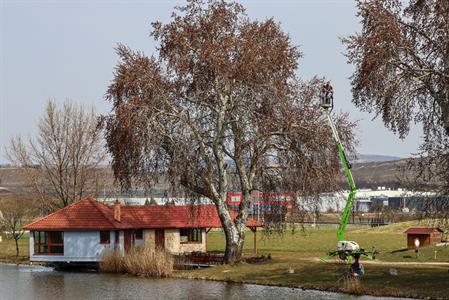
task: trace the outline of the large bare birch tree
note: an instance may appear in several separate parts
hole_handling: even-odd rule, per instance
[[[305,83],[295,77],[301,52],[273,19],[262,21],[250,21],[241,5],[222,1],[189,1],[186,6],[176,8],[169,24],[153,23],[152,36],[159,42],[158,57],[150,57],[121,45],[117,49],[121,62],[117,65],[113,80],[107,91],[107,99],[113,103],[113,113],[103,118],[108,148],[113,158],[112,165],[115,175],[127,189],[135,182],[146,184],[157,181],[159,177],[168,178],[173,185],[181,187],[195,195],[210,198],[216,206],[226,237],[225,263],[234,263],[240,259],[243,247],[248,210],[248,200],[253,190],[279,190],[305,196],[332,189],[339,167],[337,152],[325,119],[314,100],[321,83],[318,79]],[[238,178],[237,184],[243,195],[236,218],[232,219],[226,201],[231,171]],[[345,116],[337,116],[343,139],[349,144],[353,141],[352,126]]]

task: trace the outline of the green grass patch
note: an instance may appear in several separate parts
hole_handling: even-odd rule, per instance
[[[346,235],[347,239],[357,242],[363,248],[368,251],[374,248],[381,253],[376,258],[381,261],[416,262],[449,262],[449,246],[435,247],[437,246],[422,247],[417,258],[414,251],[394,252],[406,248],[406,236],[397,224],[388,226],[394,226],[395,230],[385,229],[380,233],[378,228],[366,228],[356,227],[348,229]],[[324,256],[330,251],[335,249],[337,241],[336,232],[336,228],[329,226],[315,228],[307,228],[303,231],[299,230],[291,231],[287,231],[281,235],[273,235],[267,236],[260,229],[257,234],[258,238],[258,253],[265,255],[269,254],[280,257],[309,258],[319,258]],[[225,246],[224,234],[220,231],[210,231],[207,237],[207,247],[209,251],[214,250],[222,251]],[[247,231],[245,239],[244,254],[248,256],[253,254],[254,238],[252,231]],[[436,256],[435,260],[435,251],[437,251]]]
[[[3,237],[2,242],[0,242],[0,262],[17,263],[29,263],[29,237],[24,235],[19,241],[19,255],[20,256],[16,257],[16,248],[14,240]]]

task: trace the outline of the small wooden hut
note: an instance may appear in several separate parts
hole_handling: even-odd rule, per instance
[[[433,228],[429,227],[425,228],[419,227],[411,227],[404,232],[407,236],[407,248],[410,250],[415,249],[415,240],[418,239],[419,241],[419,247],[423,247],[433,245],[442,242],[443,232],[440,228]]]

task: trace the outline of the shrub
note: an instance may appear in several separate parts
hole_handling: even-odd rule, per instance
[[[100,270],[106,272],[126,273],[138,276],[153,277],[167,277],[171,275],[173,271],[174,260],[172,255],[163,250],[155,250],[143,247],[134,247],[123,256],[121,256],[119,251],[111,251],[104,254],[100,266]]]

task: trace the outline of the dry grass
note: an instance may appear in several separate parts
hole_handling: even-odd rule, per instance
[[[361,280],[359,278],[349,277],[347,278],[345,278],[343,288],[342,290],[346,293],[358,295],[360,295],[364,294],[364,291]]]
[[[100,266],[100,270],[104,272],[119,273],[123,272],[124,271],[123,262],[123,258],[119,251],[115,250],[113,251],[108,251],[103,254],[101,259]]]
[[[100,266],[100,270],[104,272],[126,273],[138,276],[151,277],[169,277],[173,272],[174,259],[172,255],[165,251],[161,250],[157,250],[141,247],[134,247],[123,256],[122,257],[118,251],[111,251],[104,254]]]

